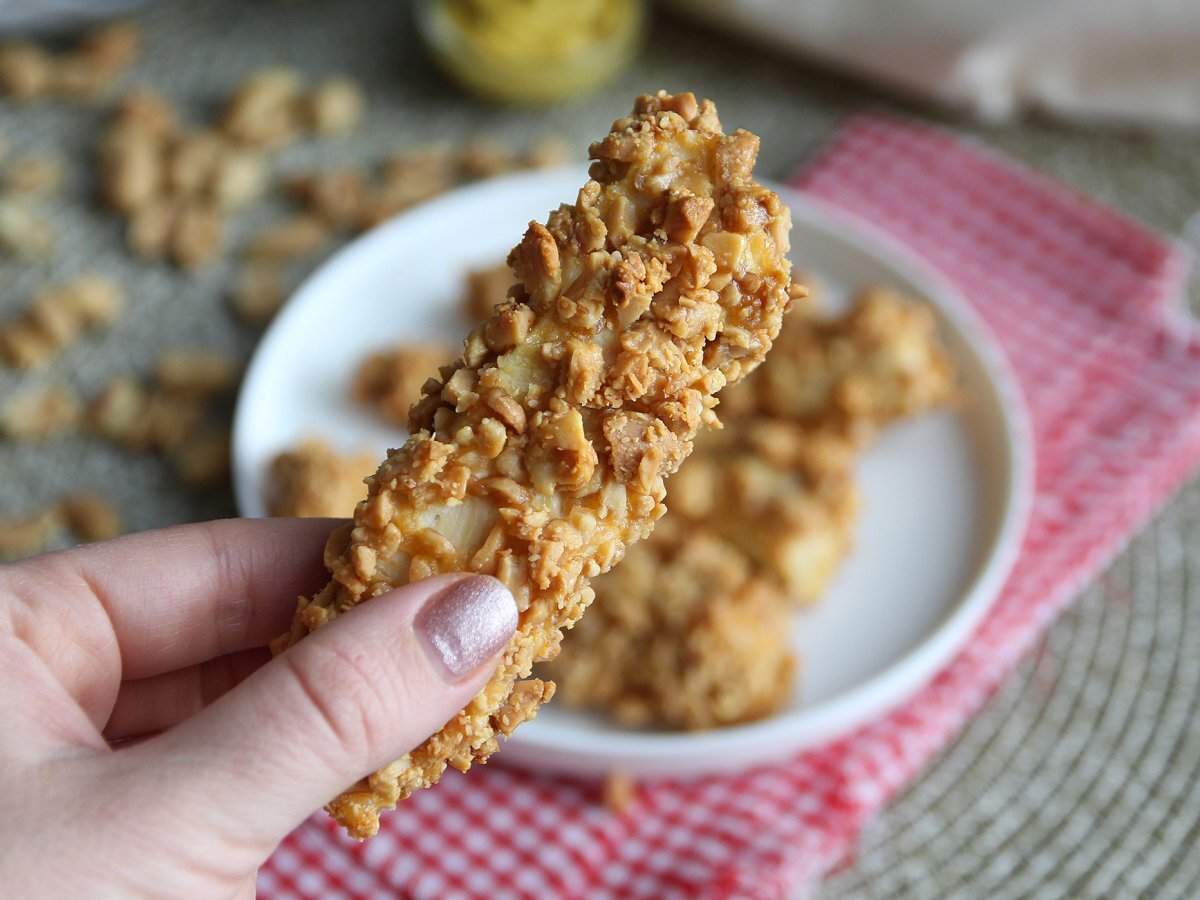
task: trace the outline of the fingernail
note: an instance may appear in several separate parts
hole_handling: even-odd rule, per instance
[[[475,671],[504,647],[513,635],[518,623],[518,614],[513,596],[501,581],[491,577],[478,575],[459,580],[428,601],[414,619],[414,629],[429,658],[448,683],[455,682]]]

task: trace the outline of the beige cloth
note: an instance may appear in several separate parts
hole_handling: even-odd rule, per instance
[[[970,110],[988,120],[1005,120],[1033,108],[1065,118],[1200,128],[1200,2],[1196,0],[670,0],[677,9],[791,52],[929,99]]]

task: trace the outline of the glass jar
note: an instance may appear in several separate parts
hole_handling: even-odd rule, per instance
[[[417,4],[417,23],[423,37],[438,63],[463,85],[486,97],[509,102],[550,103],[596,88],[626,67],[640,46],[645,20],[644,0],[424,0]]]

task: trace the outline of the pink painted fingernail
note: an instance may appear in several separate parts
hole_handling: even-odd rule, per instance
[[[518,624],[518,614],[513,596],[503,583],[493,577],[476,575],[455,582],[427,602],[414,618],[414,629],[431,661],[449,684],[455,682],[475,671],[504,647],[511,638]]]

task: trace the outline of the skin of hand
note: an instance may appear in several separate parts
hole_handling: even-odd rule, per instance
[[[312,520],[233,520],[148,532],[0,566],[0,873],[4,895],[29,897],[254,896],[254,873],[281,839],[319,806],[363,776],[405,753],[443,725],[482,687],[518,623],[515,602],[501,583],[485,576],[444,575],[411,584],[349,611],[271,661],[265,644],[288,627],[299,595],[309,595],[329,578],[321,562],[325,540],[338,521]]]

